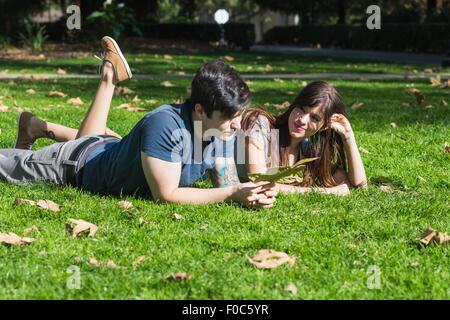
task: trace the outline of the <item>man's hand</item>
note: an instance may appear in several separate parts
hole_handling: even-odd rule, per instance
[[[247,183],[243,183],[235,186],[235,192],[231,195],[231,200],[238,202],[248,207],[253,208],[268,208],[273,206],[276,200],[277,191],[275,191],[273,184],[257,185],[251,182]]]

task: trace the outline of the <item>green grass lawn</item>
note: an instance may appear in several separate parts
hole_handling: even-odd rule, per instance
[[[399,64],[388,62],[376,62],[365,60],[355,60],[336,58],[315,57],[289,54],[277,54],[219,51],[194,55],[178,54],[171,54],[169,59],[161,54],[130,54],[125,51],[125,55],[130,64],[132,71],[137,74],[194,74],[200,65],[204,62],[229,56],[235,59],[229,62],[242,74],[262,74],[285,73],[289,74],[302,73],[347,73],[394,73],[401,74],[408,73],[421,72],[432,66],[423,66],[411,64]],[[10,60],[0,59],[0,72],[9,73],[55,73],[59,67],[70,73],[93,73],[97,71],[92,66],[98,62],[93,56],[90,57],[62,58],[46,58],[42,60]],[[433,67],[434,72],[450,72],[450,68]]]
[[[41,185],[23,187],[0,183],[0,232],[14,232],[22,236],[24,229],[34,225],[40,230],[29,236],[37,238],[36,242],[20,247],[0,244],[0,299],[105,299],[109,298],[134,299],[450,299],[450,253],[447,246],[422,247],[417,240],[428,226],[450,234],[450,156],[444,153],[444,141],[450,141],[449,107],[441,106],[442,99],[450,102],[448,89],[431,88],[427,82],[414,82],[415,86],[426,96],[426,104],[405,106],[404,102],[413,102],[413,98],[405,94],[406,82],[332,81],[342,94],[347,105],[356,101],[365,103],[361,109],[349,111],[358,144],[370,153],[361,153],[369,178],[383,176],[393,179],[394,193],[385,193],[373,182],[367,190],[356,190],[344,198],[317,194],[280,196],[275,207],[268,210],[252,211],[230,204],[202,206],[174,205],[160,205],[144,199],[123,198],[140,208],[140,215],[155,223],[146,225],[123,213],[117,203],[120,198],[97,196],[68,187],[64,188]],[[10,111],[0,113],[0,147],[11,147],[15,139],[17,115],[14,106],[33,111],[47,120],[77,127],[98,84],[92,80],[17,81],[0,81],[0,95]],[[136,91],[141,101],[134,103],[152,110],[160,104],[186,98],[189,80],[172,80],[176,87],[166,89],[160,85],[161,81],[133,80],[124,85]],[[272,108],[272,104],[293,100],[294,95],[301,87],[301,81],[252,81],[253,104]],[[246,259],[265,247],[297,256],[296,266],[283,265],[273,270],[258,270]],[[109,126],[124,136],[145,113],[115,109],[119,104],[130,101],[134,95],[114,97]],[[94,238],[83,237],[73,240],[65,227],[69,218],[84,219],[97,225],[99,230]],[[13,206],[15,197],[52,200],[63,206],[59,214],[26,205]],[[67,289],[68,267],[78,266],[81,273],[81,290]],[[373,275],[370,270],[375,265],[381,272],[379,289],[370,289],[367,285]],[[89,258],[105,261],[111,259],[120,267],[115,269],[94,266],[88,263]],[[183,282],[168,281],[167,276],[179,271],[188,273],[193,278]],[[79,108],[66,104],[67,98],[79,96],[86,103]],[[50,90],[60,90],[70,95],[66,98],[51,98],[46,96]],[[158,66],[142,63],[141,72],[158,72]],[[283,290],[288,283],[293,283],[299,291],[295,295]],[[133,262],[140,256],[148,256],[147,260],[133,268]],[[73,72],[83,70],[82,64],[74,64]],[[182,214],[183,220],[173,220],[174,213]],[[50,141],[40,140],[36,147],[45,146]],[[31,88],[37,92],[34,96],[24,92]],[[204,59],[200,56],[193,59],[196,65]],[[48,67],[42,66],[38,71],[43,72]],[[390,122],[395,122],[398,127],[392,128]]]

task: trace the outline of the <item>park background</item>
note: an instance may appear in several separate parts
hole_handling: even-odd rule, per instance
[[[253,104],[275,113],[283,111],[306,84],[315,79],[323,79],[335,85],[346,103],[370,184],[368,190],[354,190],[347,198],[319,194],[279,196],[276,206],[269,210],[253,211],[231,204],[196,206],[154,203],[145,199],[93,195],[70,187],[58,188],[46,185],[15,186],[0,182],[0,233],[12,233],[37,239],[32,243],[20,245],[0,244],[0,299],[446,299],[450,298],[448,245],[433,243],[425,246],[419,240],[427,227],[450,234],[449,101],[450,0],[356,1],[279,1],[265,0],[229,1],[180,1],[164,0],[142,1],[22,1],[0,0],[0,148],[10,148],[15,141],[18,113],[25,110],[47,120],[77,128],[96,90],[98,61],[92,56],[100,54],[100,37],[110,35],[117,39],[133,71],[134,78],[120,85],[113,100],[108,126],[124,136],[145,113],[159,106],[188,98],[191,77],[204,62],[222,58],[244,76],[252,91]],[[261,249],[272,249],[296,258],[294,265],[287,263],[270,270],[256,268],[249,260]],[[99,226],[96,235],[73,238],[66,227],[70,219],[81,219]],[[81,29],[68,30],[66,8],[77,4],[81,9]],[[379,5],[381,12],[381,29],[370,30],[366,25],[369,5]],[[17,203],[17,199],[50,200],[61,206],[54,211],[26,203]],[[227,9],[231,19],[223,26],[215,23],[214,14],[218,9]],[[51,144],[50,140],[40,139],[34,148]],[[134,208],[125,208],[120,201],[130,201]],[[198,187],[211,187],[208,181],[201,181]]]

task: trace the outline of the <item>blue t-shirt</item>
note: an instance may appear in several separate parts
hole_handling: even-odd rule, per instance
[[[194,139],[199,139],[193,133],[193,127],[190,101],[183,104],[164,105],[150,112],[138,122],[128,135],[118,142],[110,143],[106,146],[101,146],[92,150],[81,172],[81,187],[91,192],[103,194],[133,194],[145,197],[151,197],[151,193],[145,178],[141,162],[141,151],[152,157],[171,162],[181,163],[182,167],[179,187],[192,185],[196,181],[204,177],[207,170],[214,168],[215,156],[233,157],[234,141],[225,142],[219,139],[213,139],[209,142],[196,141],[194,151]]]

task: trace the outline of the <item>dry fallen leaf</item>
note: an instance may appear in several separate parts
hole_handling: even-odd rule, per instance
[[[351,109],[354,110],[360,109],[364,104],[365,103],[360,102],[356,102],[356,101],[351,105]]]
[[[177,272],[175,273],[170,275],[168,278],[176,281],[183,281],[190,280],[192,277],[188,274],[184,272]]]
[[[23,233],[24,235],[25,236],[26,236],[31,233],[36,232],[40,231],[39,230],[36,226],[34,226],[24,229]]]
[[[147,103],[152,104],[157,104],[159,101],[155,99],[149,99],[144,101]]]
[[[114,95],[120,95],[133,94],[136,92],[126,87],[116,86],[114,90]]]
[[[14,245],[19,245],[28,244],[33,242],[37,239],[24,237],[25,238],[20,237],[14,233],[10,232],[8,233],[0,233],[0,243],[4,243]]]
[[[174,220],[179,220],[183,219],[183,216],[181,214],[175,213],[173,216]]]
[[[441,84],[441,78],[440,74],[435,77],[431,77],[429,78],[431,86],[434,87],[439,87]]]
[[[200,229],[205,230],[207,230],[209,226],[208,224],[203,224],[200,228]]]
[[[63,97],[63,98],[67,96],[68,95],[64,93],[59,91],[50,91],[48,95],[50,97]]]
[[[26,203],[31,205],[34,206],[36,205],[36,202],[32,200],[21,198],[16,198],[14,203],[17,205],[18,204]]]
[[[447,156],[448,155],[450,154],[450,147],[447,141],[445,141],[444,144],[444,152]]]
[[[274,78],[273,81],[279,83],[285,83],[283,82],[285,81],[280,78]]]
[[[164,87],[172,87],[176,86],[169,81],[165,81],[160,84]]]
[[[395,122],[391,122],[390,125],[392,128],[397,128],[397,124]]]
[[[121,207],[126,210],[127,209],[132,208],[133,206],[132,202],[128,201],[119,201],[118,203],[120,207]]]
[[[114,269],[118,267],[117,266],[113,260],[101,261],[96,260],[98,259],[92,258],[87,261],[92,265],[96,266],[97,267],[105,267]]]
[[[236,59],[234,57],[226,55],[226,56],[223,57],[225,61],[230,62],[232,62]]]
[[[67,100],[67,103],[75,106],[79,106],[83,105],[83,101],[79,98],[81,97],[76,97],[78,98],[72,98]]]
[[[140,102],[141,100],[137,95],[135,96],[134,97],[131,101],[136,102]]]
[[[420,240],[421,244],[428,245],[434,242],[440,245],[442,244],[446,244],[450,243],[450,237],[448,234],[437,231],[430,227],[425,230],[425,231]]]
[[[290,105],[290,102],[286,101],[281,104],[274,104],[273,107],[278,110],[283,110],[287,109]]]
[[[133,263],[133,267],[137,267],[140,264],[148,259],[148,257],[146,256],[141,256],[137,258]]]
[[[432,68],[425,68],[424,71],[424,73],[433,73],[434,72]]]
[[[270,64],[266,64],[266,66],[264,68],[265,71],[269,72],[273,70],[273,68]]]
[[[127,214],[138,220],[140,223],[148,225],[152,224],[156,224],[154,222],[150,221],[148,221],[142,217],[137,214],[136,212],[138,212],[138,208],[135,208],[132,204],[131,202],[125,201],[119,201],[118,204],[124,209],[123,213]]]
[[[359,145],[358,150],[363,153],[370,154],[370,152],[366,149],[360,146]]]
[[[49,210],[55,212],[59,212],[60,210],[60,205],[50,200],[38,200],[37,202],[32,200],[20,198],[16,198],[14,202],[16,205],[24,203],[28,204],[32,206],[36,206],[43,209]]]
[[[66,71],[60,68],[58,68],[56,72],[58,75],[65,75],[68,73]]]
[[[55,212],[59,212],[60,210],[60,206],[56,203],[50,200],[38,200],[36,203],[37,206],[43,209],[46,209]]]
[[[9,107],[8,107],[0,102],[0,112],[8,112]]]
[[[172,60],[174,58],[172,56],[168,54],[165,54],[164,53],[163,58],[168,60]]]
[[[292,267],[295,264],[296,258],[290,256],[283,252],[278,252],[274,250],[270,249],[263,249],[256,252],[258,253],[251,258],[248,258],[250,262],[258,268],[267,269],[271,269],[276,268],[285,263],[289,263]]]
[[[379,186],[379,188],[382,192],[389,193],[394,193],[395,191],[392,187],[384,185],[380,185],[382,186]]]
[[[142,111],[146,111],[146,109],[141,107],[139,107],[129,103],[124,103],[117,107],[117,109],[124,109],[133,112]]]
[[[27,94],[34,95],[36,93],[34,89],[27,89],[26,92]]]
[[[297,287],[292,283],[288,283],[285,288],[284,290],[294,295],[298,294],[297,293]]]
[[[411,89],[407,89],[406,92],[407,94],[415,97],[418,104],[422,104],[425,100],[425,97],[418,89],[414,88],[409,88]]]
[[[449,106],[447,105],[449,104],[445,101],[447,100],[441,100],[441,105],[445,107]]]
[[[69,219],[70,223],[68,226],[72,229],[72,238],[74,239],[81,233],[89,230],[89,236],[93,237],[96,233],[98,229],[98,227],[97,226],[93,224],[83,220]]]

